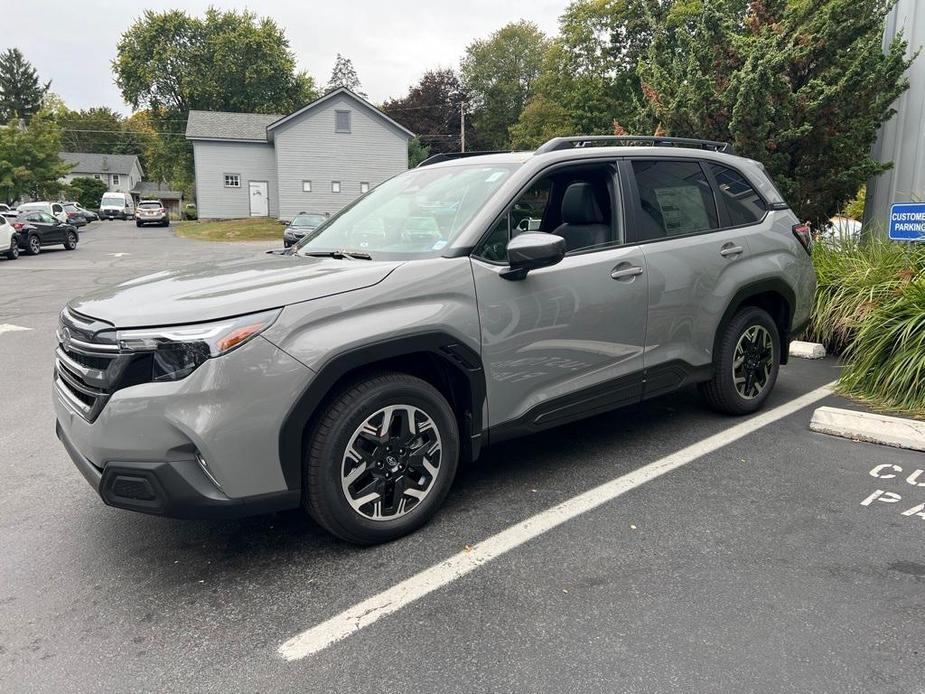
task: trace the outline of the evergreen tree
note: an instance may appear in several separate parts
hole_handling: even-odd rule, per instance
[[[338,53],[336,61],[329,81],[326,87],[327,92],[343,87],[346,88],[365,99],[367,96],[362,87],[351,60]]]
[[[41,85],[35,68],[24,57],[19,48],[11,48],[0,54],[0,122],[6,123],[13,119],[29,119],[41,108],[43,99],[50,87],[51,81]]]
[[[688,15],[671,22],[654,22],[654,38],[638,69],[645,103],[642,121],[668,135],[732,141],[738,153],[764,163],[781,192],[801,217],[821,226],[856,194],[863,181],[887,168],[869,157],[879,126],[894,114],[891,104],[907,87],[905,41],[899,38],[883,52],[882,31],[890,0],[740,0],[738,8],[727,0],[704,0]]]

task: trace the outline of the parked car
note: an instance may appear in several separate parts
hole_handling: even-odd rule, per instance
[[[246,514],[301,506],[327,530],[353,543],[380,543],[413,531],[434,514],[449,491],[460,461],[474,460],[484,446],[698,384],[709,406],[733,416],[756,412],[772,392],[790,340],[808,322],[815,286],[809,229],[790,210],[759,162],[734,156],[724,143],[664,138],[556,137],[533,153],[506,153],[429,161],[382,184],[337,214],[289,254],[264,254],[159,272],[69,301],[61,314],[54,389],[58,436],[74,462],[109,506],[180,517]],[[525,200],[539,223],[533,232],[517,229]]]
[[[85,208],[75,202],[75,206],[80,213],[84,216],[88,223],[100,220],[98,213],[92,210]]]
[[[4,217],[0,215],[0,253],[12,261],[19,257],[19,235],[17,231],[9,221]]]
[[[61,202],[55,202],[39,201],[35,202],[24,203],[17,208],[18,215],[25,212],[40,211],[44,212],[62,222],[67,223],[68,217]]]
[[[61,244],[67,250],[75,250],[79,240],[79,234],[77,229],[74,225],[60,221],[43,211],[34,210],[21,213],[13,225],[19,234],[19,246],[29,255],[36,255],[40,253],[42,247]]]
[[[133,219],[135,212],[135,207],[133,199],[131,195],[126,193],[112,192],[108,192],[102,195],[99,213],[100,219],[119,219],[124,220]]]
[[[283,241],[286,248],[290,247],[302,239],[305,234],[318,228],[327,218],[325,214],[300,212],[286,227],[283,234]]]
[[[0,204],[0,216],[6,220],[11,223],[17,218],[19,213],[16,210],[16,209],[5,204]]]
[[[67,201],[61,203],[67,216],[67,222],[79,228],[87,225],[89,221],[79,209],[75,202],[65,202]]]
[[[136,208],[135,217],[137,227],[143,226],[144,224],[155,223],[161,226],[169,226],[170,221],[168,211],[160,200],[141,200]]]

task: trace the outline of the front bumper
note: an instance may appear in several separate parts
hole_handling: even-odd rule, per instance
[[[137,385],[114,392],[93,422],[87,421],[68,400],[65,387],[55,377],[54,396],[58,436],[78,469],[108,505],[148,513],[182,518],[239,516],[299,506],[302,489],[287,487],[279,457],[279,430],[290,408],[314,373],[260,336],[233,352],[208,361],[181,381]]]
[[[128,218],[124,211],[106,210],[101,210],[99,214],[101,219],[119,219],[124,220]]]

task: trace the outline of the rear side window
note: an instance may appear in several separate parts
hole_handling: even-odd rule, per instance
[[[718,216],[712,189],[699,163],[694,161],[637,160],[632,162],[636,183],[641,217],[638,232],[641,240],[650,240],[719,229]]]
[[[764,200],[741,173],[715,163],[708,163],[709,169],[715,180],[719,191],[719,196],[723,203],[729,216],[729,225],[734,226],[746,225],[757,223],[764,217],[767,210],[767,206]]]

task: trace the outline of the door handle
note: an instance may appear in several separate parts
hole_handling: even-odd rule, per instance
[[[643,268],[639,266],[632,266],[626,263],[623,263],[614,268],[611,272],[612,279],[620,281],[621,280],[632,280],[643,273]]]
[[[735,245],[729,244],[725,244],[722,248],[720,252],[721,256],[726,257],[736,256],[742,254],[744,250],[743,247]]]

